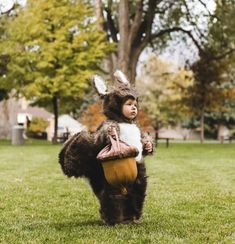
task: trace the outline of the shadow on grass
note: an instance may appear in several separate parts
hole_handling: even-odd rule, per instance
[[[102,227],[106,228],[121,227],[135,228],[138,227],[142,228],[144,226],[152,225],[152,222],[142,221],[134,223],[125,224],[107,225],[102,222],[102,220],[85,220],[83,221],[78,222],[72,221],[70,221],[58,223],[52,223],[51,222],[50,227],[57,229],[56,230],[68,229],[75,228],[79,227],[79,228],[83,227],[87,228],[86,227],[90,228],[91,227]],[[156,223],[155,224],[156,226]]]
[[[101,220],[86,220],[84,221],[77,222],[75,221],[71,221],[56,223],[51,223],[50,225],[51,227],[56,229],[58,230],[71,228],[82,227],[96,227],[105,226]]]

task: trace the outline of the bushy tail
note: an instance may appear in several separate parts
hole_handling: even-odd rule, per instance
[[[88,162],[93,160],[92,149],[93,141],[92,143],[92,138],[90,134],[84,131],[81,132],[74,135],[68,140],[65,143],[59,154],[59,162],[61,166],[63,173],[69,177],[73,177],[72,176],[76,177],[87,176],[87,172],[89,171],[89,164]]]

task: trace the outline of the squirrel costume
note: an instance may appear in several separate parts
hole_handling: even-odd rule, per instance
[[[143,155],[151,154],[153,150],[153,144],[151,138],[144,137],[137,125],[136,126],[135,120],[137,113],[137,107],[138,95],[134,87],[132,87],[126,77],[121,71],[117,70],[114,74],[115,82],[113,86],[108,88],[100,76],[95,76],[93,81],[97,92],[103,101],[103,105],[104,115],[108,118],[97,129],[95,133],[89,133],[85,131],[80,132],[72,136],[64,145],[59,155],[59,162],[64,173],[69,177],[83,177],[87,178],[94,193],[98,199],[100,204],[100,214],[102,219],[105,224],[112,225],[122,223],[130,223],[137,220],[141,217],[146,193],[147,181],[146,170],[144,162]],[[110,144],[110,136],[112,128],[115,128],[118,136],[123,142],[138,149],[138,154],[135,158],[135,166],[137,169],[137,175],[134,182],[126,183],[124,188],[124,192],[119,188],[115,187],[107,182],[101,162],[97,160],[97,156],[104,147]],[[129,107],[129,101],[134,101],[135,103],[130,113],[129,117],[122,108],[127,101]],[[150,143],[150,149],[146,150],[145,143]]]

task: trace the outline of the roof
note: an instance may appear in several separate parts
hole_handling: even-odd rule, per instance
[[[60,116],[59,115],[58,122],[58,128],[65,129],[63,130],[67,130],[71,133],[75,133],[81,131],[83,128],[84,130],[84,125],[83,125],[69,115],[65,114]]]
[[[30,106],[26,109],[19,109],[18,112],[19,113],[29,114],[33,116],[34,117],[40,117],[46,120],[52,117],[54,115],[43,108],[39,107],[32,107]]]

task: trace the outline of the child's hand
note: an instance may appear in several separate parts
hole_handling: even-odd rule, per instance
[[[153,151],[153,146],[151,142],[149,141],[148,141],[144,143],[144,151],[145,149],[148,153],[152,153]]]

